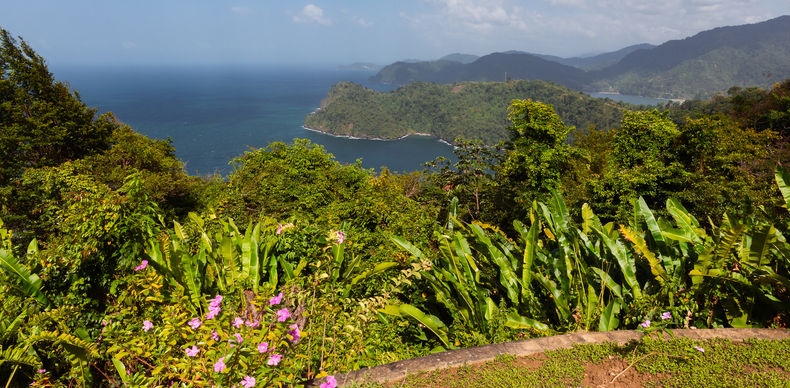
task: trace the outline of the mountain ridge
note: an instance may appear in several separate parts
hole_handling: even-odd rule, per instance
[[[653,97],[676,98],[706,98],[725,91],[732,86],[755,86],[765,88],[790,77],[790,16],[786,15],[758,23],[718,27],[681,39],[671,40],[656,46],[646,44],[632,45],[619,50],[590,57],[565,58],[519,51],[509,51],[484,55],[467,64],[443,60],[412,63],[396,62],[381,69],[370,81],[402,85],[418,81],[444,83],[468,81],[500,81],[510,79],[537,79],[555,82],[575,90],[615,92]]]

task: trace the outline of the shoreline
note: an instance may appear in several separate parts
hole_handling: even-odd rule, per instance
[[[385,141],[393,141],[402,140],[409,137],[413,136],[426,137],[430,137],[435,139],[439,142],[452,147],[455,148],[453,144],[448,141],[437,136],[429,133],[424,133],[420,132],[408,134],[402,136],[397,138],[383,138],[364,136],[357,136],[336,134],[326,131],[309,127],[303,124],[302,128],[309,131],[315,132],[334,137],[338,138],[342,138],[354,140],[362,140]]]

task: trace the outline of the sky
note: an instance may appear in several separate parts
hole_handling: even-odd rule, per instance
[[[513,50],[567,57],[601,53],[640,43],[659,44],[671,39],[681,39],[711,28],[760,22],[790,13],[790,0],[306,0],[95,0],[0,0],[0,26],[15,36],[21,36],[51,65],[97,65],[272,64],[333,65],[366,62],[384,65],[403,59],[431,60],[451,53],[484,54]]]

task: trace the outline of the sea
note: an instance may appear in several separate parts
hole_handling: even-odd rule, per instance
[[[120,120],[146,136],[157,139],[171,139],[178,158],[183,161],[187,172],[194,175],[220,174],[227,176],[232,173],[234,166],[231,161],[249,151],[265,147],[273,142],[291,143],[295,138],[306,139],[322,146],[341,163],[350,164],[360,161],[363,168],[377,170],[385,167],[392,171],[407,172],[422,170],[425,163],[441,157],[454,161],[453,147],[433,137],[411,136],[397,140],[374,140],[337,137],[303,128],[304,117],[315,110],[334,84],[343,81],[351,81],[379,91],[393,90],[394,86],[372,83],[368,80],[375,72],[337,69],[317,66],[223,66],[219,67],[105,66],[49,66],[56,80],[67,82],[87,105],[98,109],[99,113],[112,112]],[[624,99],[636,104],[657,104],[659,100],[630,96],[603,94],[595,97]]]
[[[56,80],[67,82],[87,105],[98,109],[99,113],[111,112],[120,120],[146,136],[158,139],[171,139],[178,158],[184,162],[186,170],[193,175],[221,174],[227,177],[233,170],[232,160],[253,149],[262,148],[273,142],[292,143],[294,138],[305,139],[322,146],[341,163],[350,164],[360,161],[363,168],[378,170],[382,167],[399,172],[422,171],[424,163],[443,157],[454,160],[453,147],[432,137],[411,136],[398,140],[373,140],[336,137],[303,128],[304,117],[316,109],[334,84],[341,81],[352,81],[380,91],[392,90],[392,86],[369,83],[368,79],[375,72],[342,70],[318,67],[100,67],[50,67]]]

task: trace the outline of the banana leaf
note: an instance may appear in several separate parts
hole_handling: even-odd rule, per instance
[[[423,312],[419,309],[408,304],[403,304],[396,306],[391,305],[377,311],[387,314],[402,317],[412,318],[429,329],[436,335],[446,348],[450,349],[451,347],[447,337],[447,326],[437,317]]]
[[[603,310],[599,322],[598,331],[611,331],[617,329],[619,326],[620,321],[618,317],[621,309],[621,301],[618,299],[612,299]]]
[[[511,313],[506,316],[505,326],[510,328],[517,329],[532,329],[541,331],[545,332],[549,332],[550,330],[549,326],[546,324],[536,320],[519,315],[515,313]]]
[[[12,278],[17,279],[21,285],[23,292],[36,300],[48,308],[52,305],[48,299],[42,291],[42,281],[38,275],[32,273],[14,257],[12,253],[5,249],[0,248],[0,264]],[[37,251],[37,243],[35,239],[28,245]]]
[[[775,170],[775,179],[782,195],[785,203],[785,207],[790,209],[790,172],[786,169],[778,165]]]
[[[619,239],[614,239],[602,231],[596,228],[592,228],[601,238],[618,264],[624,279],[626,283],[632,291],[635,298],[638,299],[642,296],[641,288],[636,278],[634,261],[629,256],[624,246]]]

